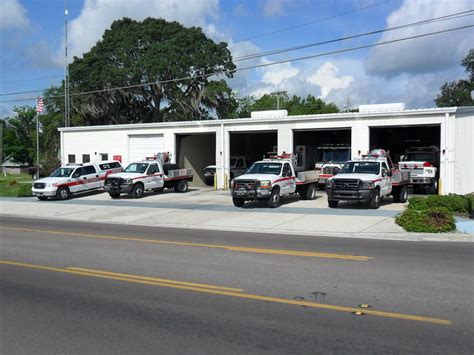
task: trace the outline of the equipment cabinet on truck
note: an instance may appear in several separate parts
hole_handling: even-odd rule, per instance
[[[117,198],[122,194],[128,194],[135,198],[141,198],[147,190],[160,191],[166,188],[173,188],[175,192],[183,193],[188,191],[188,182],[193,180],[193,173],[192,169],[181,169],[175,164],[169,164],[169,155],[166,153],[159,153],[155,156],[142,161],[132,162],[124,169],[122,173],[109,175],[105,182],[104,188],[112,198]]]

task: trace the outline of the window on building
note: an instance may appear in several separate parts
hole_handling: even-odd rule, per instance
[[[100,157],[101,161],[105,161],[108,160],[108,153],[100,153]]]
[[[72,164],[76,162],[75,159],[75,155],[71,154],[69,155],[68,156],[68,163]]]
[[[82,157],[82,163],[89,163],[90,161],[90,155],[88,154],[83,154]]]

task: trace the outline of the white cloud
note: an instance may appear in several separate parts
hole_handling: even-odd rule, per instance
[[[3,30],[13,28],[24,28],[28,27],[29,23],[26,15],[26,11],[24,7],[20,4],[18,0],[2,0],[0,6],[0,30]]]
[[[200,26],[205,27],[207,18],[212,18],[218,14],[218,0],[170,0],[166,1],[156,0],[125,1],[123,0],[86,0],[83,8],[79,16],[71,21],[68,28],[68,33],[69,51],[70,57],[75,56],[81,57],[83,53],[89,51],[101,37],[105,30],[110,27],[113,21],[126,17],[138,20],[142,20],[148,17],[162,18],[169,21],[177,21],[186,26]],[[60,49],[61,54],[58,54],[58,60],[61,61],[62,49]]]
[[[474,33],[472,29],[458,31],[384,45],[373,49],[366,61],[366,68],[368,73],[390,77],[402,73],[424,73],[440,71],[459,64],[473,44]],[[400,8],[390,14],[387,18],[387,27],[392,27],[442,16],[468,10],[473,8],[473,0],[431,0],[421,1],[405,0]],[[436,22],[431,24],[412,27],[384,33],[379,41],[385,41],[462,26],[472,22],[472,16],[452,20]]]
[[[301,71],[290,63],[284,63],[282,64],[277,64],[272,66],[264,67],[261,69],[259,69],[263,74],[261,79],[263,83],[272,85],[278,87],[284,80],[293,78],[297,76]],[[271,63],[267,60],[264,60],[264,63]]]
[[[313,85],[317,85],[321,87],[321,95],[323,99],[328,95],[331,90],[336,89],[342,89],[346,88],[354,81],[353,77],[349,75],[337,76],[339,69],[331,62],[327,62],[322,66],[312,75],[308,77],[307,81]]]
[[[287,0],[266,0],[263,5],[263,12],[265,16],[270,17],[282,16],[285,12],[285,5],[289,3],[291,1]]]

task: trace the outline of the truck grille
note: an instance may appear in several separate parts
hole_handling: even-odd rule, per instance
[[[346,190],[358,190],[359,182],[361,180],[355,179],[334,179],[334,187],[335,189]]]
[[[118,178],[107,178],[105,184],[108,185],[115,186],[119,186],[120,184],[120,180],[122,179]]]
[[[35,189],[44,189],[46,185],[45,183],[34,183],[34,185],[33,185]]]
[[[256,181],[248,180],[244,180],[246,181],[237,181],[236,185],[237,183],[236,189],[253,190],[255,190],[256,186]]]

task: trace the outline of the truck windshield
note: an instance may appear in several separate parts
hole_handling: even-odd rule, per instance
[[[280,163],[266,163],[260,162],[262,163],[255,163],[251,166],[247,172],[247,174],[268,174],[279,175],[281,170],[282,164]]]
[[[149,164],[147,163],[132,163],[128,165],[124,170],[125,173],[144,173],[146,170]]]
[[[59,168],[53,172],[50,176],[53,177],[70,177],[75,168]]]
[[[434,160],[434,156],[432,153],[416,152],[410,152],[404,157],[403,161],[410,161],[429,162],[433,162]]]
[[[347,162],[342,168],[339,172],[338,174],[350,173],[369,174],[379,174],[380,168],[380,163],[378,162]]]
[[[350,151],[349,149],[346,149],[342,150],[323,150],[322,159],[323,162],[340,162],[340,163],[348,161],[350,158]]]

